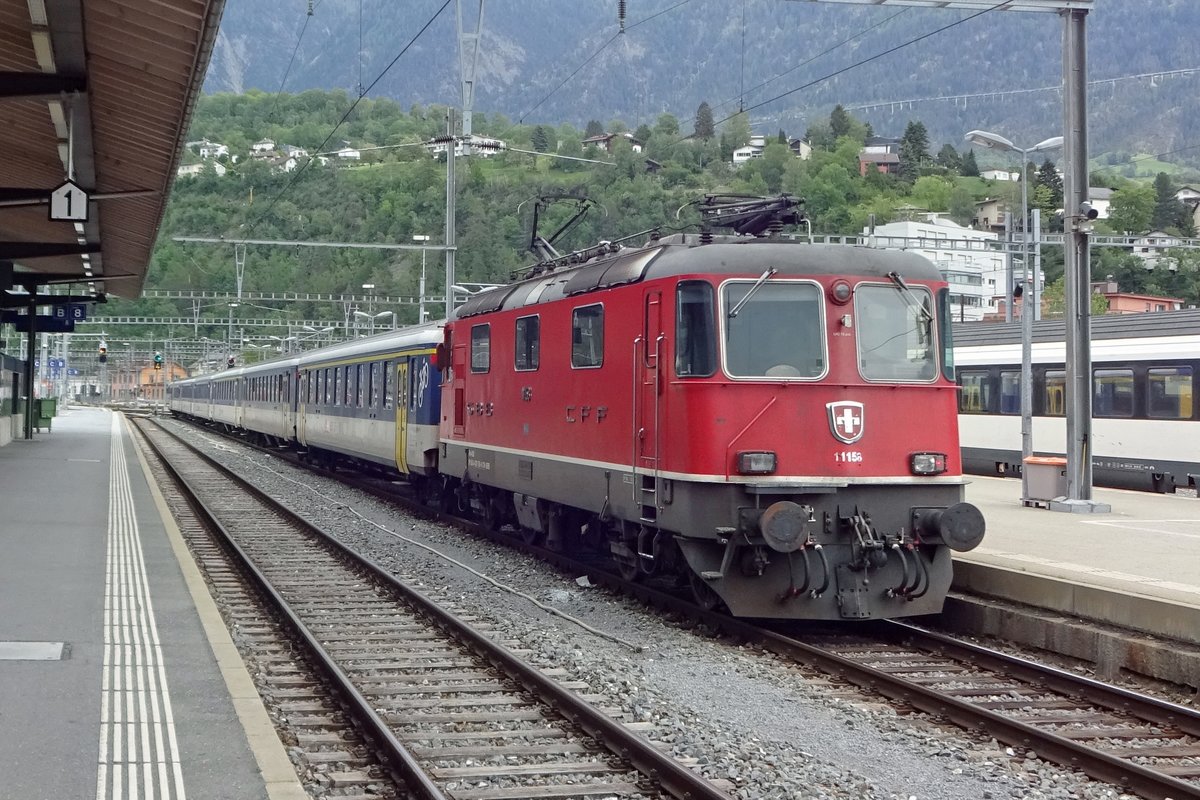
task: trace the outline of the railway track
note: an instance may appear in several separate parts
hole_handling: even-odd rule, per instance
[[[1005,743],[1152,800],[1200,800],[1200,712],[901,623],[856,624],[851,632],[813,634],[812,627],[789,633],[787,626],[765,627],[701,609],[689,601],[650,585],[629,582],[602,567],[523,542],[519,536],[460,519],[449,518],[477,533],[537,556],[574,575],[587,574],[591,581],[633,596],[654,607],[669,610],[860,687],[972,731],[983,732]],[[426,506],[397,496],[393,486],[339,472],[334,477],[390,502],[400,502],[426,515],[433,514]]]
[[[408,796],[460,800],[517,800],[527,798],[690,798],[694,800],[730,800],[721,790],[664,753],[638,733],[595,708],[575,692],[587,687],[563,683],[531,666],[479,628],[345,548],[153,422],[139,421],[138,428],[209,526],[219,531],[264,595],[270,598],[339,696],[336,707],[307,687],[308,697],[295,697],[294,713],[311,716],[316,729],[347,714],[399,778]],[[344,740],[324,741],[316,730],[306,743],[344,749]]]

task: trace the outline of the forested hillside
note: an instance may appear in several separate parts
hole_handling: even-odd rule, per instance
[[[706,99],[720,118],[748,107],[756,132],[803,129],[840,103],[846,106],[970,94],[972,100],[896,103],[859,114],[882,135],[899,136],[910,119],[922,119],[935,143],[961,144],[964,132],[982,127],[1030,144],[1062,131],[1061,99],[1057,91],[1015,92],[1061,85],[1061,22],[1055,14],[1027,13],[959,11],[768,0],[630,0],[624,33],[619,33],[618,0],[487,0],[483,28],[475,109],[531,123],[584,122],[621,117],[635,127],[666,111],[683,118]],[[434,18],[444,0],[316,0],[228,0],[206,88],[210,91],[344,89],[352,94],[369,83],[416,37],[414,41],[371,94],[424,104],[460,102],[454,2]],[[1190,0],[1097,0],[1088,19],[1089,77],[1100,82],[1091,91],[1092,154],[1159,154],[1196,144],[1200,107],[1194,102],[1200,72],[1162,80],[1149,74],[1200,67],[1200,39],[1185,32],[1200,30],[1200,4]],[[826,80],[822,78],[925,36],[920,41]],[[1200,148],[1175,154],[1196,161]]]
[[[901,147],[908,167],[899,175],[859,174],[858,154],[869,127],[839,109],[812,127],[813,155],[802,161],[789,150],[783,130],[769,140],[762,156],[734,169],[730,153],[750,136],[744,115],[710,131],[704,114],[684,121],[666,113],[631,133],[646,145],[640,154],[618,136],[612,154],[580,146],[587,133],[567,124],[556,127],[517,125],[499,116],[479,118],[510,147],[547,154],[507,152],[458,160],[458,280],[465,282],[503,282],[534,260],[526,250],[533,197],[550,194],[586,195],[600,205],[558,248],[569,250],[655,228],[666,232],[689,221],[675,217],[679,207],[710,192],[803,196],[816,233],[859,233],[872,214],[880,224],[932,210],[969,224],[977,198],[1017,196],[1018,184],[980,180],[975,159],[948,146],[931,154],[928,134],[918,121],[908,125]],[[402,109],[390,100],[362,100],[343,127],[334,128],[353,102],[343,92],[308,91],[297,95],[213,95],[202,99],[194,118],[190,139],[223,143],[230,153],[206,164],[200,175],[177,179],[149,276],[148,288],[228,290],[235,288],[232,246],[176,243],[171,238],[182,235],[283,240],[411,243],[413,235],[427,235],[437,244],[444,238],[445,164],[420,145],[445,127],[444,107]],[[364,283],[374,284],[378,295],[416,296],[421,257],[419,252],[254,246],[248,248],[244,288],[248,291],[296,291],[357,294]],[[1115,188],[1114,211],[1121,223],[1133,227],[1184,224],[1177,209],[1158,209],[1154,187],[1096,175]],[[250,158],[251,144],[265,138],[308,150],[313,157],[349,142],[362,153],[360,162],[343,163],[335,155],[289,174],[266,159]],[[1198,299],[1193,268],[1156,276],[1105,256],[1097,274],[1120,273],[1132,291],[1153,288],[1156,278],[1164,291],[1188,291],[1192,303]],[[110,303],[105,314],[188,315],[191,306],[161,299]],[[1050,216],[1062,200],[1051,164],[1042,167],[1030,197]],[[444,293],[441,258],[430,252],[428,296]],[[542,227],[552,233],[565,218],[566,208],[556,208]],[[329,309],[289,307],[294,319],[330,313]],[[591,121],[589,129],[619,130],[625,123]],[[550,153],[603,163],[553,158]],[[186,160],[201,161],[192,148]]]

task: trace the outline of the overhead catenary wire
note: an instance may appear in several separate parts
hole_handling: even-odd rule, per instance
[[[323,152],[336,133],[351,115],[361,101],[388,73],[403,56],[435,22],[450,4],[453,0],[445,0],[438,9],[356,99],[316,149]],[[253,231],[259,223],[268,216],[278,202],[296,183],[299,178],[314,161],[310,159],[296,169],[288,183],[274,196],[268,206],[249,226],[249,230]]]
[[[627,31],[646,23],[693,1],[691,0],[681,0],[671,6],[634,23],[626,25],[603,44],[580,64],[565,78],[529,109],[518,117],[518,123],[523,123],[527,117],[548,100],[623,34]]]
[[[929,38],[987,14],[1013,4],[1014,0],[1003,0],[995,5],[984,9],[954,22],[933,30],[866,58],[760,102],[742,110],[752,111],[808,88],[822,83],[847,72],[875,61]],[[740,111],[720,120],[715,124],[721,124],[735,117]],[[683,140],[693,138],[687,135]]]
[[[317,0],[316,4],[309,0],[305,14],[304,21],[278,89],[274,97],[271,111],[267,118],[272,119],[278,106],[279,100],[285,86],[308,26],[314,15],[315,9],[320,4],[321,0]]]

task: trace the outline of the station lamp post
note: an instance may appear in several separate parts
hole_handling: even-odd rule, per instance
[[[1024,281],[1021,321],[1022,360],[1021,364],[1020,397],[1022,451],[1022,501],[1029,499],[1027,461],[1033,454],[1032,425],[1032,336],[1033,322],[1038,314],[1040,295],[1036,267],[1031,267],[1030,227],[1028,201],[1028,158],[1030,154],[1060,148],[1065,140],[1060,136],[1046,139],[1028,148],[1020,148],[1004,137],[985,131],[975,130],[967,133],[966,138],[971,144],[1000,151],[1020,153],[1021,158],[1022,192],[1021,215],[1021,252]],[[1008,309],[1012,309],[1014,293],[1010,274],[1006,291]]]

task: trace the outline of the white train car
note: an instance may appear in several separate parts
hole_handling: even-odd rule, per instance
[[[240,407],[241,418],[238,426],[276,443],[290,443],[296,439],[296,412],[295,393],[300,357],[293,356],[254,364],[243,368],[239,377]]]
[[[1196,489],[1200,476],[1200,310],[1094,317],[1091,336],[1093,407],[1091,458],[1095,485],[1169,492],[1179,488]],[[956,377],[960,385],[959,422],[964,471],[980,474],[1019,475],[1021,467],[1020,402],[1021,345],[1019,323],[997,324],[978,323],[954,327]],[[1033,340],[1033,445],[1035,455],[1062,456],[1066,448],[1065,359],[1065,324],[1061,319],[1036,322]]]

